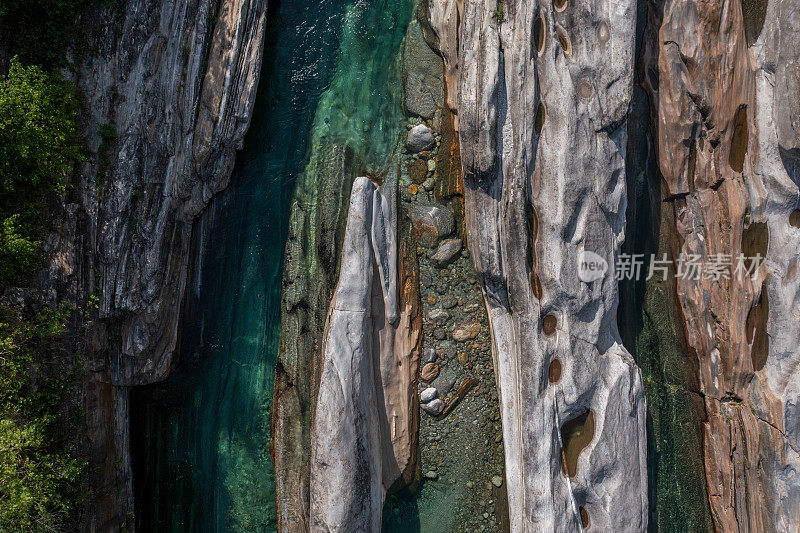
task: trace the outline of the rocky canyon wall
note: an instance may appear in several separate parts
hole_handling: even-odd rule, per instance
[[[422,94],[425,82],[446,83],[408,112],[443,125],[436,159],[424,160],[415,192],[433,176],[436,200],[452,196],[480,280],[489,319],[502,422],[510,527],[515,531],[632,530],[660,527],[670,465],[660,469],[669,443],[692,487],[673,504],[691,503],[697,528],[725,531],[792,531],[800,521],[797,370],[800,226],[799,9],[791,0],[621,1],[430,0],[419,7],[421,33],[442,58],[442,75],[417,69],[404,86]],[[128,388],[161,380],[171,372],[194,221],[215,193],[225,188],[250,118],[260,66],[267,2],[259,0],[153,2],[131,0],[118,12],[103,8],[96,13],[101,30],[87,37],[98,52],[75,75],[86,101],[82,127],[91,149],[58,234],[49,239],[54,287],[71,302],[97,301],[86,317],[87,413],[94,480],[90,530],[133,528],[128,427]],[[422,321],[415,239],[396,206],[400,164],[399,46],[409,22],[403,9],[384,19],[392,4],[376,4],[374,35],[393,37],[379,56],[370,41],[353,47],[375,70],[349,72],[346,59],[318,116],[309,163],[298,183],[286,250],[281,353],[276,371],[272,433],[281,531],[378,529],[384,494],[417,479],[418,371]],[[618,332],[616,268],[626,235],[648,232],[649,250],[706,264],[721,257],[762,256],[745,276],[671,277],[669,282],[647,281],[643,307],[623,305],[622,320],[650,319],[650,330],[626,331],[627,350]],[[627,203],[639,180],[647,183],[641,220]],[[648,451],[645,390],[657,392]],[[658,338],[644,363],[645,345],[653,331]],[[349,27],[345,37],[358,41],[364,33]],[[603,267],[595,274],[584,269],[589,263]],[[450,109],[442,117],[439,96]]]
[[[62,297],[82,307],[87,300],[91,304],[80,327],[85,328],[86,377],[85,385],[92,493],[87,531],[133,530],[133,519],[129,445],[128,388],[164,379],[171,371],[186,277],[193,222],[215,193],[226,186],[250,119],[260,68],[267,3],[259,0],[157,2],[131,0],[118,6],[98,8],[92,15],[83,38],[92,52],[74,75],[83,99],[81,123],[90,154],[82,166],[58,233],[47,241],[48,252],[55,258],[49,272],[50,281]]]
[[[677,277],[677,307],[682,319],[689,353],[695,363],[694,376],[704,415],[700,423],[708,502],[715,529],[722,531],[790,531],[798,526],[798,498],[796,414],[796,327],[789,318],[796,301],[797,221],[792,222],[798,199],[796,167],[797,135],[797,46],[795,37],[799,11],[792,2],[665,2],[655,10],[644,56],[645,83],[657,121],[657,158],[663,182],[664,210],[675,214],[666,228],[671,255],[707,265],[719,261],[732,265],[723,276]]]
[[[609,530],[644,530],[647,522],[647,483],[645,439],[645,398],[638,369],[621,343],[615,321],[617,291],[613,268],[587,283],[577,278],[581,253],[591,251],[613,266],[624,236],[626,115],[631,96],[635,13],[635,2],[588,4],[577,2],[536,3],[468,1],[430,4],[431,18],[445,62],[458,71],[457,81],[449,78],[448,94],[455,94],[464,178],[468,240],[483,287],[490,319],[503,420],[511,531],[575,530],[588,523]],[[454,43],[448,10],[460,12],[460,30]]]

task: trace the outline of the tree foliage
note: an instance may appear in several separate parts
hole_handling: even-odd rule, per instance
[[[24,67],[16,57],[11,60],[9,74],[0,79],[0,287],[18,278],[33,275],[38,265],[35,253],[47,196],[53,193],[63,193],[75,163],[83,157],[76,136],[77,105],[73,86],[56,75],[47,74],[38,66]]]
[[[58,531],[80,499],[79,494],[85,464],[77,459],[68,445],[69,417],[63,411],[65,397],[70,393],[76,378],[77,366],[74,361],[65,363],[57,348],[68,313],[64,308],[49,309],[27,320],[18,309],[0,308],[0,531]]]
[[[75,34],[75,23],[88,7],[96,2],[92,0],[0,0],[0,28],[4,29],[6,42],[1,44],[21,57],[26,64],[39,64],[48,68],[63,64],[65,56],[65,50],[71,43]]]

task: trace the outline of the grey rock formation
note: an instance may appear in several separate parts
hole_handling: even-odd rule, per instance
[[[99,319],[116,321],[120,339],[112,351],[113,382],[126,386],[150,383],[165,378],[172,366],[180,305],[185,286],[192,223],[214,194],[227,187],[237,148],[241,147],[248,125],[259,77],[266,12],[265,0],[176,2],[128,1],[119,33],[110,30],[96,37],[99,53],[79,71],[76,80],[86,100],[90,150],[107,151],[108,165],[103,169],[100,156],[91,159],[83,168],[78,197],[89,218],[86,255],[99,275]],[[102,147],[96,129],[107,122],[117,135],[112,146]],[[104,180],[95,180],[97,173],[105,174]]]
[[[418,239],[422,245],[432,248],[436,247],[441,239],[452,233],[454,228],[454,221],[452,213],[448,209],[443,209],[433,206],[424,206],[416,205],[411,208],[409,213],[414,231]]]
[[[406,141],[406,148],[409,152],[414,153],[420,152],[429,149],[434,146],[435,142],[432,131],[425,124],[418,124],[409,130]]]
[[[442,64],[440,59],[427,44],[424,39],[418,22],[414,19],[409,26],[406,36],[404,51],[403,71],[404,79],[404,104],[407,115],[416,116],[426,119],[432,119],[442,98],[441,90],[442,84]]]
[[[401,319],[398,295],[398,249],[395,194],[396,182],[390,181],[378,188],[367,178],[359,177],[353,185],[342,251],[341,272],[328,315],[322,349],[323,362],[316,408],[311,430],[310,487],[310,530],[327,532],[380,531],[383,502],[386,493],[402,476],[414,457],[415,388],[412,381],[416,370],[409,347],[396,339],[404,337],[408,324]]]
[[[800,523],[800,350],[800,322],[795,319],[800,291],[798,268],[800,264],[800,128],[800,109],[790,95],[797,94],[800,87],[797,71],[800,66],[800,12],[793,1],[769,2],[766,9],[764,26],[754,47],[756,65],[757,134],[750,138],[756,143],[754,167],[761,176],[764,188],[756,204],[768,226],[767,275],[760,276],[765,282],[768,300],[767,331],[769,346],[763,369],[754,380],[754,393],[751,400],[760,429],[768,438],[759,442],[759,456],[767,476],[761,476],[767,529],[784,532],[796,529]],[[748,341],[764,342],[754,337],[753,325],[747,328]],[[765,309],[761,295],[754,307]],[[746,19],[744,27],[749,28],[752,22]]]
[[[62,298],[81,307],[92,294],[99,296],[99,309],[82,318],[85,335],[87,417],[92,493],[88,519],[97,530],[131,529],[133,513],[129,443],[128,387],[165,379],[172,368],[181,303],[185,289],[193,222],[214,195],[227,185],[238,148],[249,125],[260,69],[267,5],[265,0],[191,1],[130,0],[121,7],[97,6],[92,23],[87,25],[86,48],[93,50],[91,60],[78,66],[73,75],[83,101],[81,121],[90,158],[81,166],[73,203],[66,206],[58,231],[47,240],[47,254],[53,258],[47,277]],[[96,132],[107,123],[116,137],[104,142]]]
[[[621,344],[615,321],[617,291],[613,269],[590,285],[577,279],[577,259],[583,249],[597,253],[613,265],[623,236],[626,199],[624,175],[625,117],[631,93],[635,2],[565,3],[558,12],[551,3],[505,2],[502,22],[493,16],[496,5],[492,0],[429,2],[433,32],[446,63],[448,88],[448,96],[455,95],[463,166],[467,239],[482,284],[492,329],[494,354],[502,413],[511,531],[580,531],[582,507],[597,530],[644,531],[647,525],[647,482],[645,428],[645,399],[638,369]],[[548,366],[557,357],[564,369],[559,382],[549,383]],[[454,12],[461,24],[453,31]]]

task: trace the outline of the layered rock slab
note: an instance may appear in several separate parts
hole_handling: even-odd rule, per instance
[[[645,400],[639,371],[619,339],[615,319],[617,290],[613,267],[624,235],[625,191],[624,169],[625,119],[631,92],[635,3],[566,4],[557,10],[549,3],[504,3],[501,17],[494,1],[448,2],[429,4],[431,25],[448,70],[459,74],[448,78],[448,96],[455,96],[462,159],[468,243],[482,284],[492,329],[494,357],[503,416],[507,487],[512,531],[579,531],[583,514],[600,530],[641,531],[647,527],[647,484],[645,426]],[[593,251],[611,266],[601,278],[586,284],[577,277],[580,253]],[[562,442],[560,429],[580,417],[592,420],[593,430],[576,441]],[[549,366],[558,358],[562,371],[557,383],[549,383]],[[454,35],[451,23],[455,13],[461,21]],[[564,437],[571,439],[581,431],[567,431]],[[574,473],[566,464],[574,460]]]
[[[797,527],[800,492],[797,470],[796,389],[797,327],[790,319],[796,296],[797,234],[791,223],[791,214],[798,204],[796,165],[798,107],[785,96],[796,91],[798,13],[792,2],[739,2],[702,4],[674,1],[664,3],[653,18],[659,35],[649,40],[652,44],[645,67],[658,75],[649,76],[647,86],[658,117],[658,158],[668,201],[673,204],[675,215],[672,255],[696,258],[703,266],[721,259],[730,265],[725,277],[680,277],[677,281],[677,302],[683,318],[687,342],[697,364],[696,377],[706,414],[702,424],[705,472],[710,510],[716,528],[725,531],[788,531]],[[767,261],[744,259],[759,255]]]
[[[195,220],[213,196],[227,186],[236,155],[249,125],[260,69],[268,3],[260,0],[158,2],[147,0],[132,0],[121,6],[96,6],[88,18],[83,39],[92,57],[71,71],[82,98],[81,133],[89,151],[61,220],[59,232],[47,238],[47,254],[54,258],[43,278],[58,291],[58,297],[81,307],[94,295],[99,304],[81,317],[80,332],[85,337],[87,417],[93,492],[87,519],[90,529],[105,530],[131,529],[133,517],[129,433],[129,387],[164,380],[173,367],[181,305],[187,280],[191,237]],[[114,134],[101,137],[100,129]]]
[[[377,188],[366,177],[359,177],[353,184],[346,230],[343,243],[340,276],[328,314],[322,348],[323,361],[315,414],[311,430],[310,489],[310,531],[380,531],[382,509],[385,494],[397,481],[412,459],[411,439],[415,438],[417,403],[413,381],[418,365],[403,342],[397,343],[399,328],[401,340],[405,320],[401,315],[398,281],[398,249],[396,215],[395,182]]]

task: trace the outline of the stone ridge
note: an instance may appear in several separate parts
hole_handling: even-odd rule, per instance
[[[577,530],[585,515],[598,530],[645,531],[648,512],[645,429],[645,398],[638,369],[621,343],[615,320],[617,289],[613,269],[589,285],[577,279],[578,257],[583,250],[596,252],[612,266],[624,236],[626,198],[624,172],[627,109],[631,97],[635,2],[561,2],[558,9],[549,3],[504,2],[500,11],[494,1],[452,1],[429,3],[432,32],[450,72],[459,73],[447,78],[449,95],[455,95],[464,180],[467,241],[482,284],[492,328],[494,354],[502,411],[511,531],[548,531]],[[562,444],[577,456],[574,477],[562,475],[560,429],[580,416],[593,421],[589,442]],[[549,363],[557,357],[562,367],[560,381],[548,383]],[[542,325],[546,316],[555,317],[555,330],[545,332]],[[564,433],[586,437],[587,427]],[[458,13],[458,28],[454,31],[452,13]]]
[[[47,239],[46,250],[52,259],[43,283],[82,310],[91,296],[98,299],[97,309],[89,308],[82,320],[85,333],[87,419],[93,492],[89,505],[87,530],[133,530],[133,511],[127,387],[152,383],[166,378],[172,368],[183,297],[188,276],[190,245],[195,220],[214,195],[226,187],[250,120],[260,73],[267,9],[266,0],[182,1],[129,0],[122,6],[99,6],[93,13],[83,37],[93,54],[73,75],[84,101],[81,110],[82,133],[90,151],[56,231]]]
[[[793,1],[701,3],[678,0],[665,3],[652,20],[658,33],[645,54],[645,68],[654,73],[645,84],[658,117],[658,161],[667,198],[673,206],[675,216],[670,243],[672,254],[696,254],[704,263],[720,254],[733,258],[730,275],[722,278],[677,279],[677,300],[690,352],[697,363],[696,378],[706,415],[701,425],[708,499],[715,528],[721,531],[792,531],[800,521],[800,480],[798,476],[797,350],[798,326],[792,319],[798,293],[797,256],[800,234],[791,219],[798,205],[798,109],[796,101],[798,54],[798,12]],[[767,256],[750,276],[736,276],[734,269],[738,254]]]

